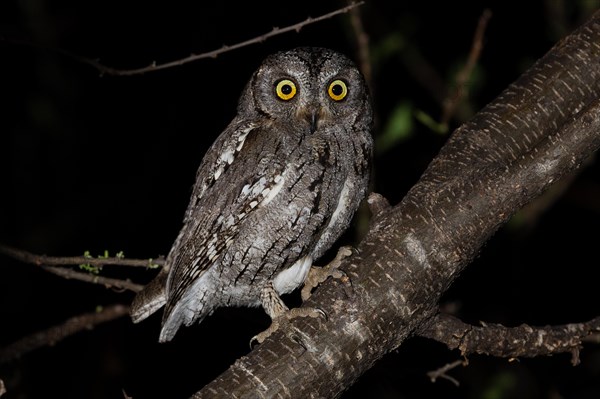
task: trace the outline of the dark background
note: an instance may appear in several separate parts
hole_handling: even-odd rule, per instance
[[[169,70],[132,77],[100,77],[97,71],[52,49],[61,49],[120,68],[133,68],[208,51],[313,17],[345,5],[341,2],[198,2],[157,6],[141,1],[56,1],[30,0],[0,2],[0,157],[0,242],[50,256],[123,251],[128,258],[148,258],[166,254],[179,229],[197,168],[206,149],[234,115],[239,93],[259,62],[269,53],[302,45],[328,46],[356,58],[356,41],[347,16],[340,16],[253,46]],[[598,8],[598,1],[548,1],[423,2],[369,1],[360,9],[372,49],[374,76],[372,83],[377,117],[376,141],[380,143],[376,155],[374,188],[396,204],[416,180],[448,136],[433,131],[414,116],[421,113],[439,121],[440,105],[420,81],[429,68],[448,89],[468,53],[477,21],[486,6],[493,12],[480,62],[473,75],[463,115],[480,110],[556,42]],[[134,326],[127,317],[105,324],[0,366],[0,377],[8,388],[7,398],[120,398],[124,391],[133,398],[188,397],[248,351],[248,339],[268,326],[268,317],[259,309],[223,309],[199,325],[182,329],[171,344],[157,344],[160,315]],[[561,196],[552,196],[538,218],[522,211],[483,248],[479,257],[447,293],[444,303],[466,321],[540,325],[585,321],[599,314],[598,280],[593,277],[598,266],[599,168],[593,159]],[[582,364],[573,368],[567,355],[513,361],[471,355],[469,366],[451,372],[461,383],[459,388],[444,380],[431,384],[425,373],[460,357],[440,344],[415,338],[383,359],[354,385],[343,398],[596,398],[600,396],[600,349],[588,344],[581,354]],[[103,305],[129,303],[134,295],[57,277],[3,256],[0,260],[0,347]],[[155,271],[104,268],[103,275],[126,277],[140,283],[148,282]],[[351,243],[357,235],[351,231],[343,240]],[[401,115],[399,123],[390,125],[393,115]],[[14,44],[10,40],[24,41],[37,46]]]

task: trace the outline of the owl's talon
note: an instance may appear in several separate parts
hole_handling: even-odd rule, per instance
[[[350,280],[348,276],[344,271],[339,269],[341,264],[344,259],[352,255],[354,249],[350,246],[342,246],[338,251],[335,257],[328,265],[321,267],[311,267],[311,268],[301,291],[302,302],[306,301],[312,295],[312,290],[331,277],[340,280],[345,284],[349,284]]]
[[[321,317],[327,320],[328,318],[326,313],[322,309],[314,307],[303,307],[299,308],[294,308],[283,313],[272,319],[271,325],[265,330],[251,338],[250,343],[250,348],[252,349],[254,343],[260,344],[275,332],[289,324],[291,320],[300,317],[309,317],[316,318]]]

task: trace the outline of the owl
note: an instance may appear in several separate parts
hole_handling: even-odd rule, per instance
[[[363,77],[353,62],[340,53],[327,49],[306,47],[277,53],[266,58],[254,73],[241,94],[236,115],[208,150],[199,167],[182,228],[171,249],[161,272],[133,301],[131,315],[134,322],[140,321],[164,306],[160,342],[170,341],[181,326],[201,321],[219,307],[240,306],[251,307],[262,306],[274,321],[287,310],[279,295],[291,292],[303,284],[313,263],[327,251],[349,225],[354,213],[367,192],[372,154],[372,113],[370,97]]]

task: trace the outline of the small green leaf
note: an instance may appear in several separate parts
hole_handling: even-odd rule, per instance
[[[121,259],[125,258],[125,256],[123,251],[118,251],[120,252],[117,252],[115,256],[117,257],[115,258]]]
[[[373,65],[382,65],[388,58],[401,52],[406,46],[407,42],[405,38],[400,32],[398,32],[388,35],[378,42],[373,45],[371,51],[371,57]]]
[[[158,264],[153,263],[153,258],[149,258],[148,263],[148,268],[153,269],[159,268],[161,266]]]
[[[413,108],[411,103],[407,101],[404,101],[396,105],[396,106],[390,115],[381,134],[376,141],[376,151],[379,153],[384,153],[399,143],[407,139],[412,134],[414,127],[412,116],[412,112]]]
[[[100,273],[101,267],[97,266],[94,266],[90,264],[80,264],[79,267],[80,269],[92,274],[96,274],[96,275]]]
[[[443,135],[447,134],[448,130],[448,126],[444,124],[438,122],[428,114],[420,110],[415,110],[415,118],[424,125],[426,126],[434,132]]]
[[[501,399],[514,397],[516,386],[518,382],[517,376],[514,373],[506,371],[508,372],[501,372],[494,375],[487,383],[487,387],[481,392],[480,397],[484,399]]]

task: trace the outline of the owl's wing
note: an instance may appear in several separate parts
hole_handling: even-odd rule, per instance
[[[260,142],[265,141],[266,130],[247,123],[241,128],[234,131],[225,141],[217,140],[207,154],[198,172],[196,186],[186,214],[185,224],[172,251],[172,264],[166,286],[167,299],[163,316],[163,326],[159,340],[162,342],[170,340],[182,323],[188,325],[203,318],[214,309],[210,297],[204,298],[212,282],[203,280],[206,273],[227,247],[233,243],[241,227],[252,212],[269,202],[281,187],[285,161],[275,157],[272,141],[266,140],[270,145],[256,145],[255,136],[262,135]],[[252,143],[245,143],[246,137]],[[243,150],[243,156],[237,156]]]
[[[219,178],[228,168],[241,150],[247,135],[259,125],[253,122],[238,122],[234,120],[217,139],[206,154],[197,172],[196,179],[191,198],[184,217],[184,226],[174,244],[166,260],[165,264],[157,276],[138,293],[131,304],[130,314],[134,323],[144,320],[163,306],[167,301],[165,288],[170,269],[173,263],[173,256],[177,254],[182,240],[189,231],[186,226],[190,225],[192,212],[198,209],[199,203],[205,193]]]
[[[246,138],[250,132],[258,127],[258,123],[250,121],[250,122],[237,123],[234,121],[229,125],[208,150],[196,174],[196,180],[190,200],[184,218],[184,223],[188,222],[191,215],[208,188],[212,187],[222,174],[226,171],[243,148]]]

